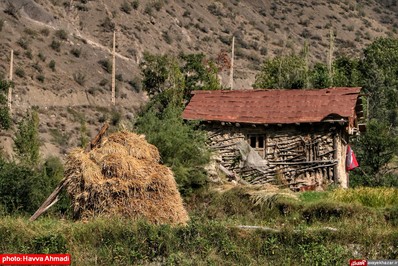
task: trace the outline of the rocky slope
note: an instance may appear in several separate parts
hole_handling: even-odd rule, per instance
[[[44,156],[64,154],[68,148],[78,145],[82,137],[90,138],[105,119],[132,121],[137,108],[147,99],[140,89],[139,65],[145,51],[153,53],[203,53],[214,60],[223,51],[230,53],[232,36],[236,37],[235,56],[235,88],[250,88],[263,60],[276,54],[298,52],[302,49],[305,41],[309,44],[312,61],[326,61],[329,45],[329,35],[331,28],[335,35],[335,54],[359,55],[361,48],[378,36],[396,36],[397,16],[398,9],[396,0],[373,1],[323,1],[281,0],[277,1],[253,0],[212,1],[204,0],[192,1],[178,0],[174,1],[114,0],[2,0],[0,4],[0,76],[9,77],[10,50],[14,49],[14,65],[13,118],[17,122],[27,109],[34,107],[39,111],[41,123],[40,127]],[[113,30],[116,30],[117,100],[116,108],[111,106],[110,83],[111,79],[110,68]],[[1,141],[6,153],[12,153],[12,131],[1,133]]]

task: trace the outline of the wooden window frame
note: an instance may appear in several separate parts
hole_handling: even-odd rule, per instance
[[[247,134],[247,141],[250,146],[251,147],[258,152],[258,154],[262,157],[260,158],[265,158],[266,144],[266,138],[265,134],[251,133],[253,134]],[[253,145],[253,138],[255,138],[255,145]]]

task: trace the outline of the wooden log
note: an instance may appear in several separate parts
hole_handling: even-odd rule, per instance
[[[29,221],[33,221],[37,219],[38,217],[52,206],[54,205],[57,200],[58,196],[58,195],[65,185],[67,185],[69,181],[65,178],[61,180],[61,181],[56,188],[50,195],[43,203],[35,213],[30,217]]]
[[[109,125],[106,121],[96,136],[91,140],[90,144],[86,147],[85,151],[87,152],[91,150],[100,143],[101,140],[103,136],[106,132],[109,127]]]
[[[314,161],[310,161],[292,162],[288,162],[282,161],[284,162],[274,161],[269,161],[269,164],[272,165],[272,164],[277,165],[298,165],[318,163],[337,163],[337,161],[335,160],[326,160],[328,161],[320,160],[316,160]]]

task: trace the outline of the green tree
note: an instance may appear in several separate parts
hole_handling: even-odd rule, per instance
[[[281,56],[277,56],[272,59],[267,59],[263,64],[261,72],[256,75],[255,82],[253,85],[255,88],[270,89],[298,89],[305,88],[306,84],[307,76],[307,70],[306,63],[303,57],[297,55],[291,54],[293,55]]]
[[[5,129],[9,129],[11,125],[11,118],[9,112],[9,110],[7,104],[7,98],[6,96],[8,93],[9,88],[13,86],[13,82],[8,82],[0,77],[0,128]]]
[[[398,138],[392,134],[391,127],[384,122],[380,122],[374,119],[372,119],[367,125],[367,129],[366,133],[356,138],[354,142],[355,150],[363,172],[359,174],[361,176],[356,175],[355,178],[361,179],[361,185],[377,186],[384,185],[384,179],[385,177],[381,171],[384,169],[394,156],[398,147]],[[398,181],[394,183],[398,186]],[[365,176],[361,175],[366,172]]]
[[[158,148],[160,152],[162,160],[167,166],[171,167],[175,175],[180,191],[184,194],[188,194],[196,188],[200,188],[206,184],[206,172],[204,167],[209,161],[209,153],[205,147],[206,135],[197,129],[197,125],[193,123],[185,123],[181,117],[182,108],[178,106],[169,105],[159,113],[154,103],[146,111],[142,113],[136,122],[136,128],[138,132],[146,135],[147,140]]]
[[[345,56],[337,58],[333,63],[333,87],[351,87],[360,86],[361,80],[361,74],[359,66],[359,60],[355,58],[351,59]]]
[[[181,72],[183,73],[185,80],[184,99],[188,101],[191,97],[191,92],[194,90],[216,90],[221,89],[221,85],[219,81],[217,76],[218,70],[215,64],[210,60],[206,60],[205,55],[201,53],[199,54],[183,54],[179,56],[182,61]]]
[[[375,118],[381,121],[385,121],[394,127],[398,126],[397,110],[398,106],[398,39],[386,38],[379,38],[365,48],[363,58],[361,61],[361,67],[363,78],[363,86],[365,91],[370,94],[369,111],[371,118]]]
[[[50,157],[42,166],[36,169],[24,164],[18,164],[15,162],[7,162],[2,158],[0,158],[0,204],[3,206],[7,213],[24,213],[32,214],[50,194],[57,184],[63,177],[63,166],[59,159],[55,157]],[[61,197],[61,199],[54,211],[66,212],[70,204],[66,197]]]
[[[40,145],[38,133],[39,119],[37,111],[32,111],[26,115],[18,125],[18,130],[15,137],[14,142],[14,149],[18,158],[21,163],[29,166],[36,167],[38,166],[40,158],[40,152],[39,154]]]
[[[326,65],[321,63],[316,63],[313,67],[310,72],[310,82],[312,87],[315,88],[326,88],[330,87],[331,83],[331,82],[328,69]]]
[[[153,55],[148,53],[144,53],[144,58],[140,66],[141,71],[143,76],[143,87],[150,97],[153,97],[161,93],[167,96],[168,100],[174,103],[182,103],[183,95],[183,91],[185,86],[184,82],[184,78],[179,67],[178,63],[176,59],[167,55]]]

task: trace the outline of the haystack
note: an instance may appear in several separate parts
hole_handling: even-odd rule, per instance
[[[68,180],[66,188],[72,202],[74,217],[78,219],[82,219],[100,215],[111,216],[118,215],[136,219],[143,218],[155,224],[185,224],[189,218],[185,209],[172,172],[169,168],[159,163],[160,157],[157,148],[146,141],[144,137],[126,131],[122,131],[103,138],[102,143],[88,152],[81,149],[75,149],[68,155],[65,168],[65,175]]]

